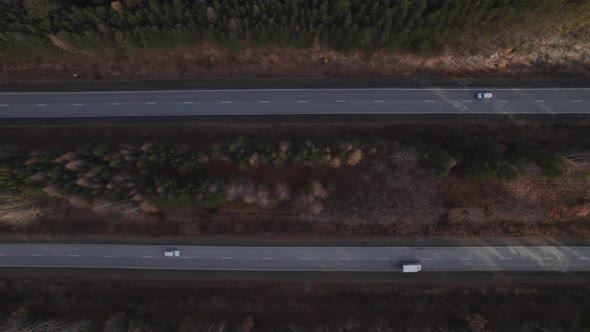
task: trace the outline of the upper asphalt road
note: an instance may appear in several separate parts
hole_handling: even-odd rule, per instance
[[[534,271],[559,272],[590,271],[590,247],[537,246],[487,247],[232,247],[210,246],[187,246],[169,247],[154,245],[57,244],[44,244],[23,243],[19,244],[0,244],[0,267],[94,268],[154,269],[244,271],[343,271],[358,272],[362,271],[397,272],[401,270],[401,263],[407,261],[421,261],[424,272],[447,271]],[[163,257],[163,251],[167,248],[178,248],[181,252],[181,257]]]
[[[110,92],[0,93],[0,118],[39,118],[94,117],[170,116],[193,115],[241,115],[378,114],[577,114],[590,112],[590,88],[501,89],[381,89],[303,89],[215,90],[149,91],[132,92],[126,91]],[[482,91],[491,92],[495,95],[491,100],[476,100],[475,94]]]

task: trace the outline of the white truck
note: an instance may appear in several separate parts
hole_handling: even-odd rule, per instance
[[[403,263],[402,264],[402,272],[405,273],[416,273],[422,270],[422,267],[420,263],[418,262],[405,262]]]

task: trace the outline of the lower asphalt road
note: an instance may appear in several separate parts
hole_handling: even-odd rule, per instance
[[[590,88],[488,89],[405,89],[382,88],[378,89],[266,89],[252,90],[192,90],[170,91],[64,92],[0,93],[0,118],[58,118],[103,117],[171,116],[289,115],[392,114],[580,114],[590,112]],[[495,96],[489,100],[477,100],[475,94],[483,91],[492,92]]]
[[[541,246],[475,247],[250,247],[194,246],[122,245],[87,244],[46,244],[21,243],[17,244],[0,244],[0,267],[78,268],[150,269],[173,270],[261,271],[293,271],[400,272],[402,262],[421,262],[424,272],[448,272],[461,271],[498,272],[507,271],[570,272],[590,271],[590,247]],[[163,251],[171,248],[178,249],[181,253],[181,257],[164,257]]]

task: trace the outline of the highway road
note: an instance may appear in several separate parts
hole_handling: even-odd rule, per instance
[[[590,112],[590,88],[488,89],[409,89],[378,88],[374,89],[269,89],[247,90],[211,90],[90,92],[28,93],[0,93],[0,118],[38,118],[107,117],[214,115],[224,116],[239,115],[290,115],[369,114],[577,114]],[[493,92],[494,96],[491,100],[476,100],[475,94],[481,91]]]
[[[130,269],[251,271],[334,271],[360,272],[364,271],[387,272],[401,272],[400,263],[407,261],[418,261],[422,263],[424,272],[463,271],[526,271],[563,272],[590,271],[590,247],[521,246],[501,247],[244,247],[198,246],[120,245],[90,244],[43,244],[22,243],[18,244],[0,244],[0,267],[101,268]],[[163,251],[167,248],[178,248],[181,252],[181,257],[163,257]]]

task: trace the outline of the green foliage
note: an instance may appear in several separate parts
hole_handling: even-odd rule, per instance
[[[59,9],[64,5],[64,1],[56,0],[24,0],[23,5],[28,15],[33,18],[38,18],[43,19],[47,18],[50,14],[55,12]]]
[[[461,138],[456,140],[450,139],[448,144],[442,147],[438,146],[423,149],[421,160],[428,168],[432,169],[437,177],[445,177],[449,170],[448,166],[453,157],[457,163],[456,168],[458,172],[470,178],[477,180],[496,178],[508,180],[514,180],[524,173],[524,169],[527,163],[536,163],[543,171],[543,175],[549,177],[558,177],[563,175],[565,163],[562,157],[550,151],[520,144],[514,144],[507,146],[496,140],[489,138],[472,137],[468,139]]]
[[[451,156],[447,151],[437,146],[432,146],[421,154],[420,158],[424,162],[425,166],[433,170],[435,177],[442,178],[448,175],[453,158]]]

